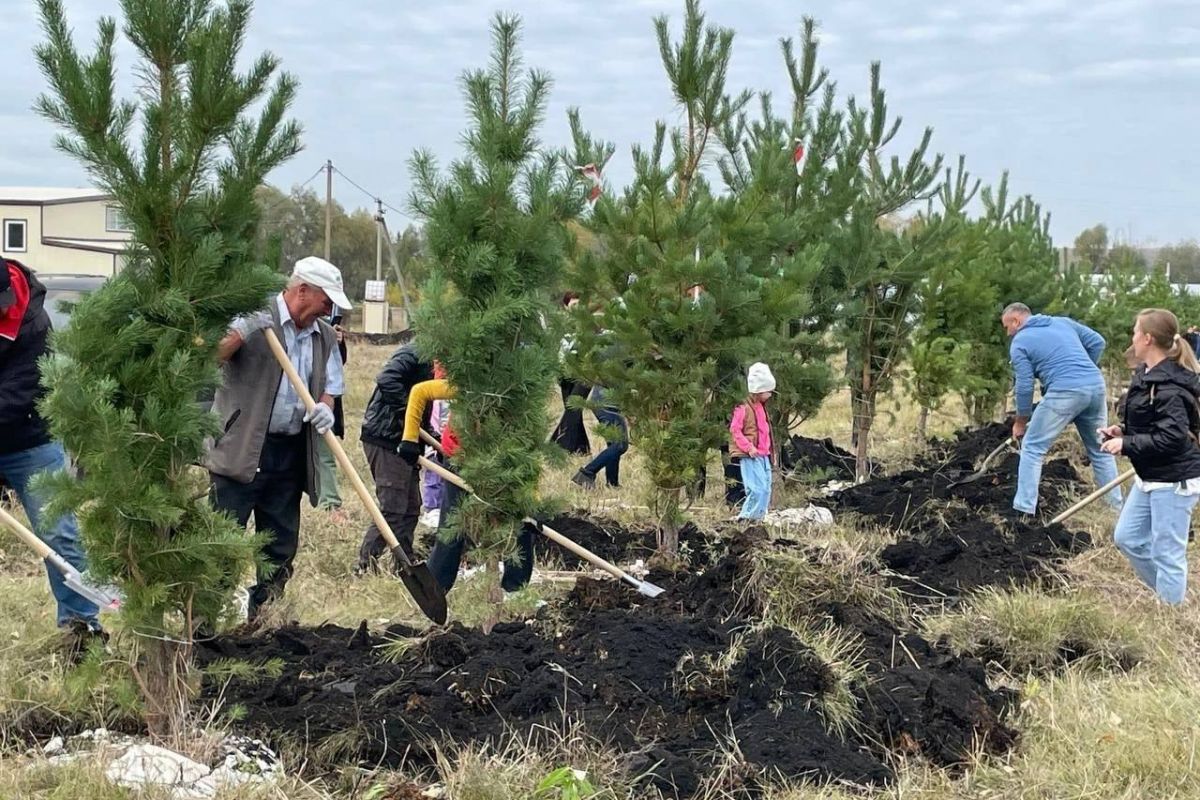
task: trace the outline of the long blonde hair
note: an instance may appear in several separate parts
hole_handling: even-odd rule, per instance
[[[1190,371],[1200,372],[1200,364],[1191,345],[1180,333],[1178,318],[1170,310],[1153,308],[1141,311],[1137,316],[1142,332],[1150,335],[1157,346],[1164,350],[1168,359],[1172,359]]]

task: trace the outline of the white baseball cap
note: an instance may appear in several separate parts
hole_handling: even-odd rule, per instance
[[[323,290],[335,306],[348,310],[352,308],[352,304],[344,293],[342,276],[338,268],[329,262],[319,257],[311,256],[297,261],[294,267],[292,276],[310,285]]]

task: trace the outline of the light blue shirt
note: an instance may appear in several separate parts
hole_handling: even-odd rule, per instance
[[[275,298],[284,336],[283,344],[291,362],[305,384],[311,379],[314,337],[319,335],[319,328],[316,320],[304,329],[297,329],[281,293]],[[285,374],[281,376],[267,431],[273,434],[293,435],[301,432],[306,411],[304,404]],[[335,397],[344,394],[344,374],[339,349],[333,346],[327,359],[325,393]]]

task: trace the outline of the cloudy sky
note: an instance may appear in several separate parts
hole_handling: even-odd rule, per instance
[[[991,182],[1008,168],[1015,191],[1032,193],[1053,215],[1052,230],[1058,244],[1067,246],[1081,228],[1104,221],[1117,238],[1146,244],[1200,237],[1200,103],[1200,2],[1193,0],[812,0],[804,4],[766,0],[710,0],[704,5],[711,21],[737,29],[730,85],[784,93],[785,77],[777,39],[797,33],[803,13],[817,17],[823,34],[823,60],[843,94],[865,94],[869,61],[881,60],[891,110],[906,120],[900,144],[912,142],[926,124],[934,128],[934,148],[952,158],[963,152],[973,173]],[[518,12],[525,21],[525,63],[551,71],[555,84],[544,139],[553,144],[567,143],[566,108],[578,105],[591,131],[620,145],[606,177],[621,183],[630,173],[629,144],[649,138],[655,119],[677,120],[658,57],[650,20],[660,12],[679,18],[683,0],[613,0],[603,3],[574,0],[444,0],[440,3],[385,0],[259,0],[247,52],[272,49],[302,84],[294,115],[304,124],[306,151],[270,178],[283,186],[306,182],[328,157],[348,177],[403,211],[409,187],[407,161],[415,147],[429,148],[446,160],[457,155],[464,114],[456,82],[463,68],[484,64],[489,46],[488,19],[498,10]],[[0,185],[76,186],[87,180],[76,164],[51,148],[52,128],[28,110],[44,84],[30,53],[40,35],[33,0],[3,0],[6,14],[0,16],[5,78],[0,84]],[[79,39],[92,41],[96,17],[117,12],[117,0],[64,0]],[[369,197],[335,175],[335,195],[348,206],[370,205]],[[403,225],[396,211],[389,211],[392,228]]]

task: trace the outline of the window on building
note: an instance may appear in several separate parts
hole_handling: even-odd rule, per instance
[[[22,219],[4,219],[3,224],[3,250],[7,252],[27,252],[27,221]]]
[[[111,232],[127,232],[133,230],[124,212],[119,206],[111,206],[106,206],[106,231]]]

